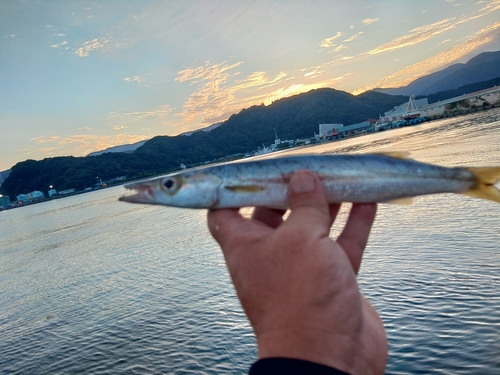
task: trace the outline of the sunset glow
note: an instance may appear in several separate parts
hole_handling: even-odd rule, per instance
[[[253,105],[270,104],[275,100],[322,87],[329,87],[356,94],[378,87],[397,87],[456,63],[465,62],[481,52],[500,50],[500,0],[488,1],[447,0],[411,2],[337,1],[300,2],[278,1],[257,2],[209,1],[156,1],[56,2],[51,0],[40,2],[6,1],[0,3],[0,119],[3,139],[0,155],[0,170],[8,169],[19,161],[65,155],[81,156],[113,146],[137,142],[158,135],[174,135],[204,127],[226,120],[229,116]]]

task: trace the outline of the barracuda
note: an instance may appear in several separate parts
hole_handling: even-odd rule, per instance
[[[371,202],[398,202],[415,196],[442,193],[458,193],[494,201],[500,203],[500,191],[493,185],[500,180],[500,167],[472,168],[448,168],[419,162],[409,159],[398,153],[385,154],[292,156],[225,164],[204,168],[194,169],[124,186],[136,191],[136,195],[122,196],[119,200],[134,203],[152,204],[190,208],[230,208],[250,206],[260,206],[276,208],[288,208],[287,191],[288,182],[295,171],[308,170],[317,174],[322,181],[329,203],[352,202],[356,203]]]

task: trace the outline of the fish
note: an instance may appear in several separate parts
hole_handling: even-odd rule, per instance
[[[126,189],[133,189],[137,194],[123,196],[118,199],[125,202],[200,209],[234,208],[258,206],[281,209],[289,208],[288,193],[288,184],[293,174],[300,170],[308,170],[317,174],[323,184],[329,204],[346,202],[359,203],[385,202],[408,204],[411,199],[416,196],[443,193],[456,193],[485,199],[500,203],[500,190],[494,186],[500,179],[500,167],[484,167],[480,168],[460,167],[446,167],[419,162],[409,158],[405,153],[394,152],[377,154],[353,154],[288,156],[249,161],[235,162],[187,170],[148,180],[125,185]]]

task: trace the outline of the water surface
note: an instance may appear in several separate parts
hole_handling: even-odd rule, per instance
[[[256,356],[255,339],[235,295],[220,251],[207,230],[205,211],[125,204],[117,201],[124,188],[119,187],[15,209],[0,213],[0,374],[144,373],[213,374],[245,373]],[[359,277],[361,289],[379,311],[386,326],[390,344],[390,355],[387,374],[460,373],[500,374],[500,205],[477,199],[447,194],[417,198],[413,206],[381,205]],[[296,153],[324,153],[408,151],[418,160],[450,166],[500,166],[500,113],[499,109],[292,151]],[[347,213],[345,207],[331,233],[336,237]]]

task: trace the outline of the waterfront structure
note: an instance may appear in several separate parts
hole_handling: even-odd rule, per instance
[[[57,194],[62,195],[66,195],[75,193],[75,189],[66,189],[68,190],[59,191],[59,193]]]
[[[30,199],[28,195],[26,194],[18,194],[16,198],[18,202],[28,203]]]
[[[493,86],[495,87],[463,95],[434,103],[429,104],[420,108],[419,108],[421,116],[430,117],[435,117],[468,111],[472,111],[494,105],[500,104],[500,86]]]
[[[420,111],[422,107],[428,105],[428,99],[426,98],[417,99],[412,95],[409,100],[409,101],[393,108],[393,109],[384,113],[384,117],[389,118],[401,118],[410,114],[415,113]]]
[[[42,198],[45,198],[45,196],[43,192],[36,190],[28,194],[28,197],[30,200]]]
[[[343,124],[319,124],[319,136],[321,137],[333,132],[334,128],[335,129],[335,133],[339,133],[339,128],[340,130],[343,126]]]
[[[10,198],[11,197],[7,196],[0,195],[0,209],[4,209],[8,208],[11,204]]]
[[[365,121],[363,122],[346,126],[342,127],[339,131],[340,136],[341,135],[345,135],[359,133],[364,131],[368,131],[373,130],[373,128],[370,122],[371,121]]]

